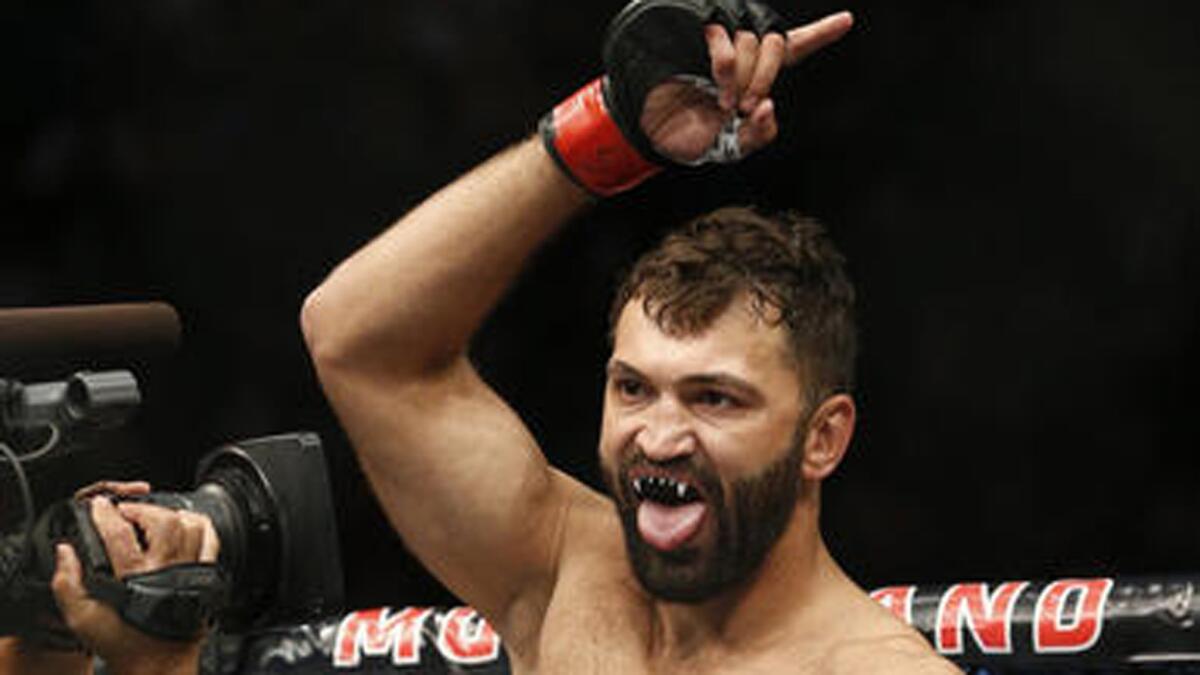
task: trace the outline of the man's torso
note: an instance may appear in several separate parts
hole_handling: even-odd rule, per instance
[[[610,505],[589,509],[566,536],[559,577],[547,605],[540,629],[523,644],[508,643],[513,673],[556,673],[620,675],[687,673],[954,673],[949,664],[935,655],[921,636],[886,613],[858,589],[841,604],[839,615],[823,623],[829,627],[818,635],[777,642],[768,647],[738,650],[722,649],[703,650],[690,656],[674,656],[666,645],[654,644],[654,602],[639,586],[627,562],[620,525]]]

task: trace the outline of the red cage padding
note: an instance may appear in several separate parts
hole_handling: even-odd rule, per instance
[[[970,671],[992,673],[1077,672],[1200,672],[1200,600],[1196,595],[1200,576],[1133,578],[1071,578],[1046,581],[1013,581],[889,586],[872,591],[872,597],[918,629],[941,652]],[[312,624],[288,627],[244,638],[226,638],[209,650],[208,672],[255,674],[272,672],[307,673],[392,673],[415,674],[471,673],[501,675],[510,671],[499,637],[471,607],[404,607],[360,610]]]
[[[1196,599],[1200,576],[1126,578],[1069,578],[1046,581],[1013,580],[994,583],[977,582],[919,586],[907,585],[878,588],[870,595],[898,616],[917,628],[939,652],[961,664],[1010,671],[1092,669],[1115,670],[1195,663],[1200,664],[1200,599]]]

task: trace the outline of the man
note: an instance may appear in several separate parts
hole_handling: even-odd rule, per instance
[[[171,510],[159,506],[130,502],[115,503],[103,494],[131,496],[149,493],[149,483],[105,481],[79,490],[76,499],[89,499],[92,518],[118,578],[184,563],[217,561],[220,543],[210,520],[203,514]],[[56,567],[51,586],[65,623],[86,648],[102,657],[110,675],[194,675],[199,672],[199,659],[204,635],[197,635],[194,640],[177,642],[153,637],[125,622],[113,608],[91,597],[84,586],[80,561],[70,544],[61,543],[56,548]],[[0,638],[0,675],[54,674],[59,675],[87,675],[93,672],[91,655],[80,652],[57,651],[18,638]]]
[[[708,23],[702,28],[715,96],[692,76],[650,80],[634,111],[619,109],[638,82],[601,80],[555,110],[540,135],[495,157],[433,196],[344,263],[307,299],[301,319],[307,343],[326,391],[390,520],[414,554],[454,592],[486,616],[505,641],[514,673],[678,672],[957,673],[915,633],[877,606],[841,572],[821,541],[818,523],[820,482],[836,468],[852,435],[856,411],[848,390],[853,353],[852,294],[836,252],[812,223],[796,218],[771,219],[747,210],[722,210],[673,235],[640,263],[616,300],[599,453],[612,498],[603,497],[550,466],[516,414],[482,381],[466,357],[469,339],[534,250],[596,195],[613,194],[646,179],[661,164],[736,159],[769,144],[778,131],[770,90],[779,70],[843,36],[853,21],[847,12],[790,30],[777,30],[762,4],[699,1],[658,5],[692,7],[734,20]],[[613,25],[633,24],[650,2],[634,2]],[[667,36],[650,35],[651,45],[668,44]]]

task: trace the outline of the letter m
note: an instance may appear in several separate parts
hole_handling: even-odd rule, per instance
[[[393,613],[386,607],[354,612],[346,616],[339,625],[334,643],[333,664],[335,668],[351,668],[360,666],[363,656],[386,656],[390,651],[394,665],[406,665],[419,663],[422,644],[421,627],[433,609],[428,608],[405,608]]]

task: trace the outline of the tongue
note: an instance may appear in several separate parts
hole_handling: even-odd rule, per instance
[[[703,502],[694,502],[679,506],[669,506],[645,500],[639,505],[637,521],[639,533],[644,540],[652,546],[660,550],[669,551],[679,546],[695,534],[701,525],[706,510]]]

